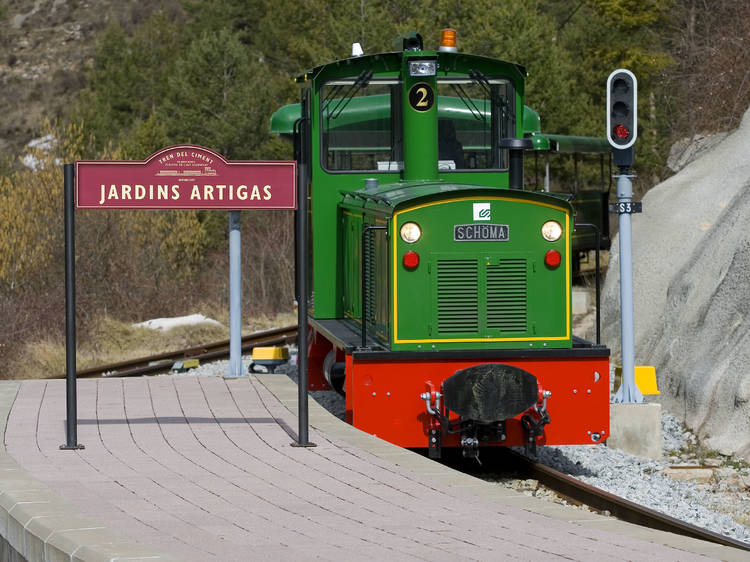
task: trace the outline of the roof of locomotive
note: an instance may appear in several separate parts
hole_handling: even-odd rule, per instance
[[[427,59],[434,59],[438,60],[439,73],[463,72],[472,69],[479,70],[490,76],[487,71],[493,70],[492,74],[499,72],[506,74],[511,78],[523,81],[526,75],[526,70],[524,66],[519,64],[479,55],[475,55],[458,52],[447,52],[423,50],[421,51],[407,50],[363,55],[333,61],[313,68],[295,78],[295,82],[300,83],[315,81],[333,76],[351,75],[363,70],[367,70],[376,73],[397,73],[401,71],[404,58],[423,57]]]

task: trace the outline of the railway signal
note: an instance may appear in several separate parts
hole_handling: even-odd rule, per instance
[[[632,201],[633,192],[629,168],[633,165],[634,157],[633,146],[637,137],[637,78],[627,69],[617,69],[610,74],[607,81],[607,140],[613,148],[613,161],[620,171],[616,174],[618,203],[614,204],[614,211],[619,214],[620,252],[621,347],[622,351],[622,384],[615,394],[614,403],[643,403],[643,396],[635,383],[634,372],[634,330],[633,307],[632,262],[632,234],[631,213],[640,212],[641,208],[640,203]]]
[[[633,73],[625,69],[617,69],[610,74],[607,81],[607,139],[614,149],[628,149],[633,145],[637,137],[637,80]]]

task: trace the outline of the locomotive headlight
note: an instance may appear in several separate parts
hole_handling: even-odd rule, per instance
[[[436,60],[419,60],[415,61],[409,61],[409,73],[411,77],[418,76],[432,76],[436,75]]]
[[[542,227],[541,232],[545,240],[552,242],[557,241],[562,235],[562,227],[558,222],[554,221],[546,221]]]
[[[401,226],[400,233],[401,238],[404,242],[412,244],[416,242],[420,239],[421,235],[421,229],[416,223],[412,222],[406,222]]]

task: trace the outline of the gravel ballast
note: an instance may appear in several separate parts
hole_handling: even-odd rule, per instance
[[[631,455],[604,445],[551,447],[541,447],[538,452],[540,462],[618,496],[692,524],[750,544],[750,528],[737,521],[750,521],[750,471],[747,467],[739,469],[732,468],[725,462],[720,466],[701,470],[714,472],[709,482],[701,483],[691,480],[680,481],[665,475],[666,470],[675,465],[704,466],[699,459],[685,454],[676,457],[677,452],[689,448],[695,442],[691,434],[685,431],[681,422],[669,414],[663,413],[662,420],[664,458],[659,461]]]

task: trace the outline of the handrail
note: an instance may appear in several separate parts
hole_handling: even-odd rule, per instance
[[[591,223],[574,223],[574,229],[580,227],[585,227],[594,228],[596,235],[596,248],[595,261],[596,275],[595,279],[596,295],[596,341],[597,345],[601,345],[600,337],[601,331],[600,300],[600,253],[601,233],[599,227]]]

